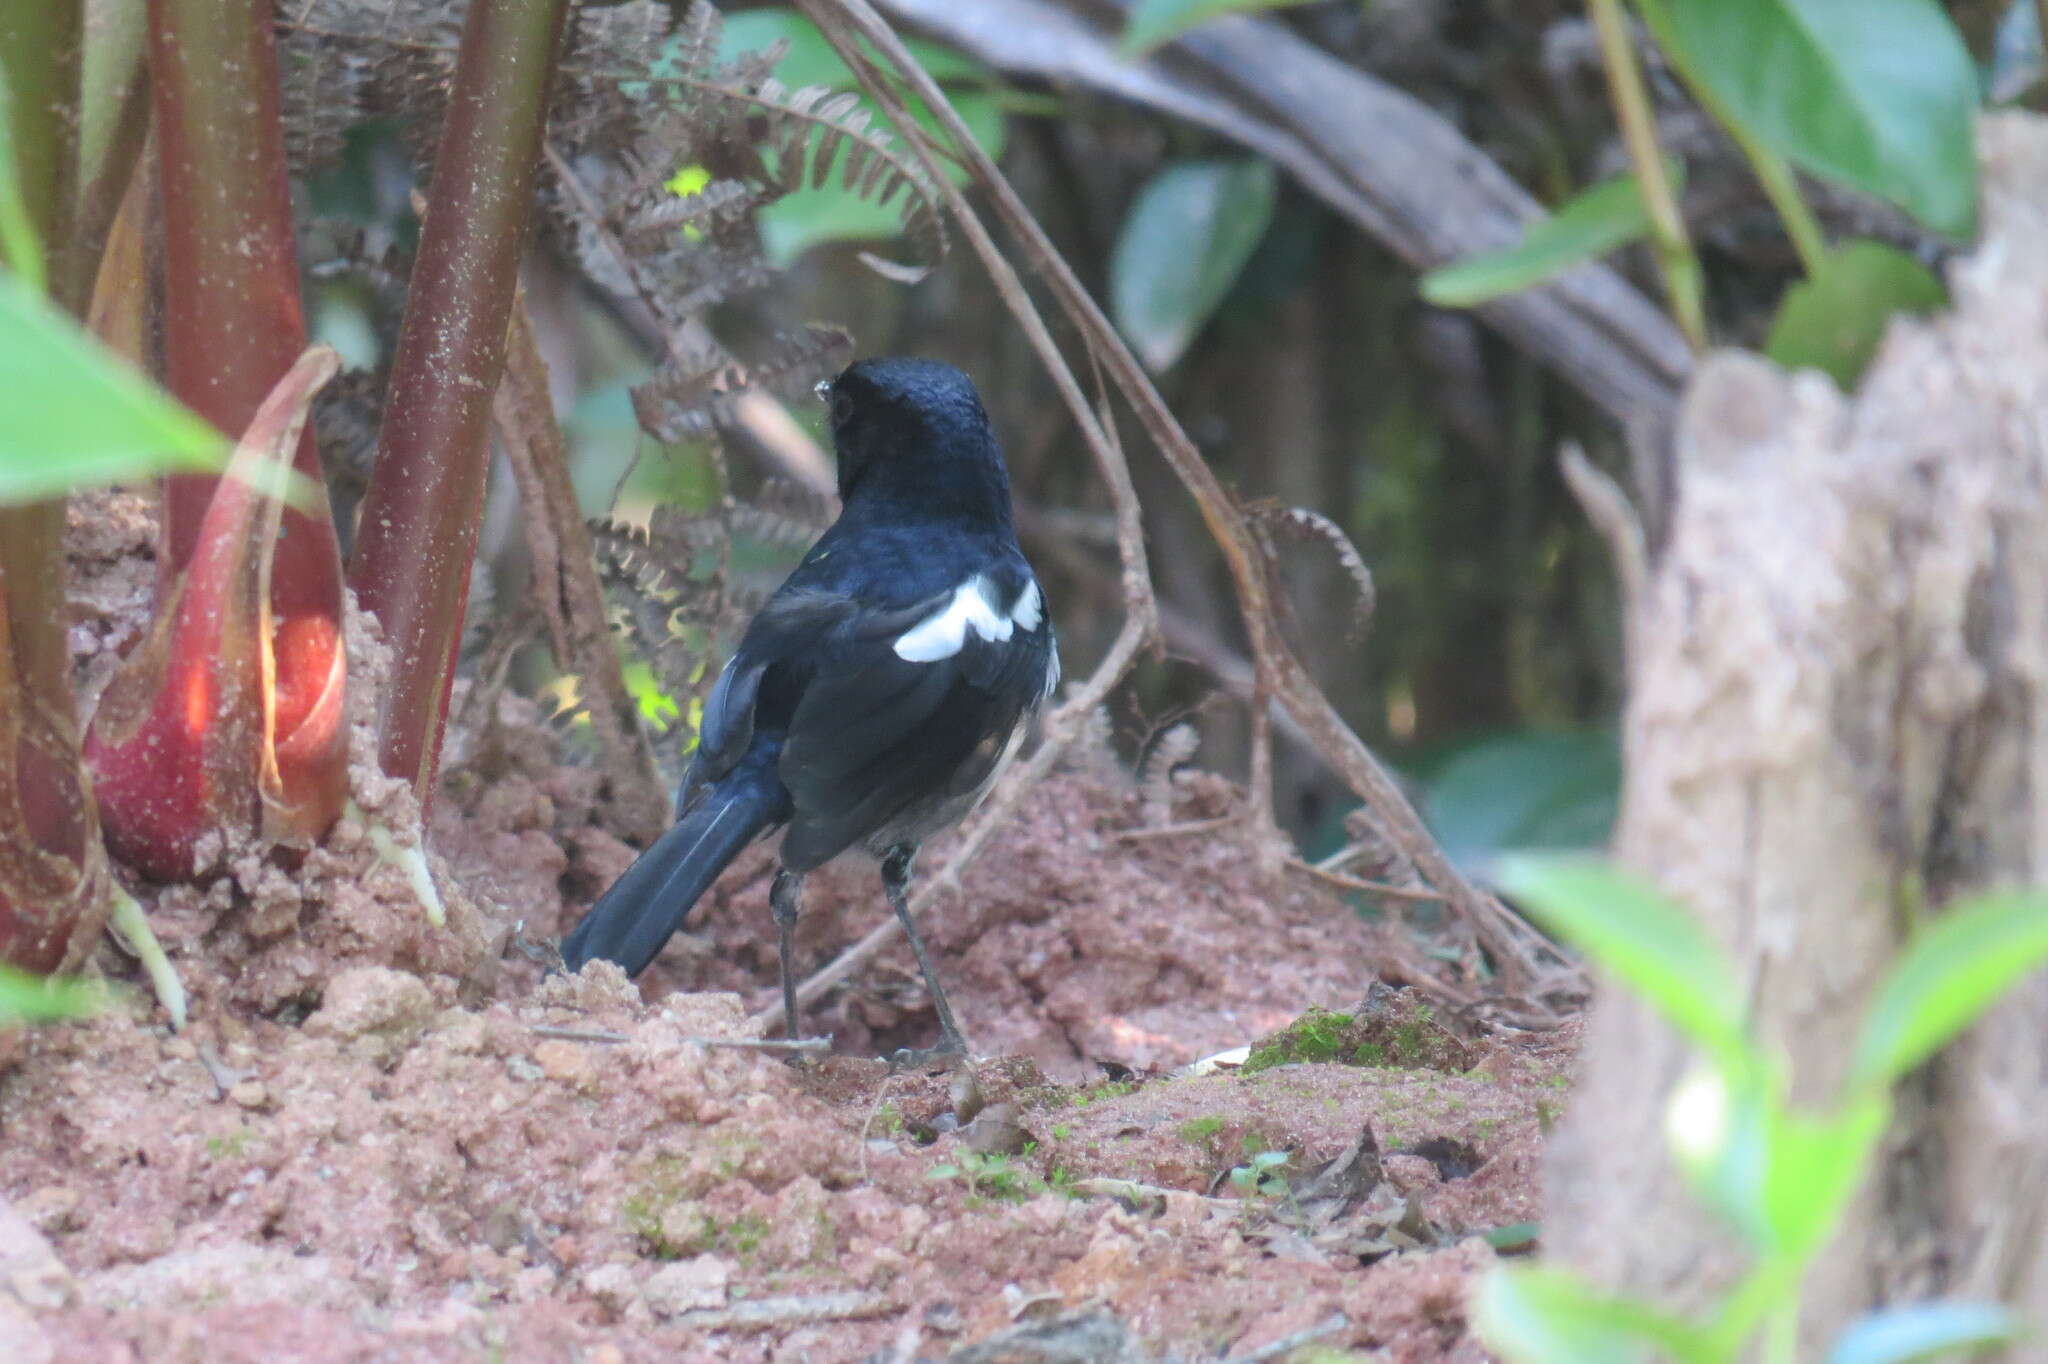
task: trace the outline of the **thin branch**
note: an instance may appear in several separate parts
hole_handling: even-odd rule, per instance
[[[831,1048],[831,1039],[822,1037],[790,1041],[781,1039],[686,1036],[676,1040],[686,1043],[711,1048],[758,1050],[801,1053],[827,1053]],[[611,1031],[552,1025],[532,1025],[529,1030],[536,1037],[602,1045],[622,1045],[633,1040],[629,1035]]]
[[[1402,887],[1357,877],[1295,858],[1287,858],[1286,865],[1291,869],[1308,875],[1339,889],[1362,892],[1388,898],[1421,902],[1441,902],[1447,897],[1435,891]]]
[[[1658,144],[1656,122],[1638,64],[1622,0],[1588,0],[1598,38],[1615,111],[1650,222],[1652,248],[1677,322],[1696,354],[1707,345],[1701,275]]]
[[[1799,191],[1793,171],[1784,158],[1763,145],[1695,71],[1684,45],[1676,40],[1664,0],[1639,0],[1639,9],[1660,50],[1703,109],[1721,126],[1745,157],[1782,222],[1807,275],[1815,274],[1827,249],[1819,223]]]
[[[532,565],[531,591],[547,624],[558,667],[580,679],[580,697],[600,750],[619,829],[649,844],[668,826],[672,809],[622,671],[588,534],[569,472],[567,447],[556,416],[544,360],[522,290],[515,295],[504,374],[493,403],[494,422],[518,486]]]
[[[1638,615],[1644,608],[1650,571],[1643,527],[1627,497],[1617,483],[1593,464],[1576,443],[1567,443],[1560,454],[1561,471],[1571,492],[1610,548],[1623,598],[1624,647],[1627,658],[1637,658]]]

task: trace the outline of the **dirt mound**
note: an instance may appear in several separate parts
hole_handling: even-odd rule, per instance
[[[105,1017],[6,1037],[0,1092],[0,1357],[18,1361],[837,1360],[1006,1357],[1030,1336],[1091,1341],[1098,1360],[1254,1351],[1299,1333],[1403,1361],[1477,1360],[1462,1294],[1495,1253],[1476,1235],[1533,1216],[1539,1131],[1570,1050],[1465,1039],[1419,1051],[1363,1034],[1375,932],[1346,906],[1282,870],[1227,783],[1197,774],[1142,792],[1093,754],[1046,782],[925,921],[965,1022],[989,1061],[960,1076],[888,1073],[873,1053],[931,1039],[930,1011],[907,946],[894,948],[811,1015],[848,1053],[797,1070],[755,1046],[747,1011],[773,1003],[777,966],[765,901],[766,849],[736,865],[638,989],[606,965],[543,979],[544,948],[633,856],[598,824],[603,778],[570,763],[531,703],[505,696],[460,733],[430,825],[448,925],[430,926],[406,876],[353,815],[302,861],[234,855],[210,886],[138,889],[194,997],[193,1025],[172,1037],[138,987]],[[142,608],[147,515],[119,505],[78,531],[74,641],[88,676],[133,632],[118,617]],[[871,868],[855,865],[813,878],[800,947],[808,970],[887,915]],[[1306,1031],[1336,1038],[1325,1054],[1261,1047],[1261,1071],[1144,1076],[1263,1038],[1316,1004],[1350,1012],[1342,1029],[1316,1013]],[[357,803],[402,837],[410,797],[377,774],[358,738]],[[359,620],[350,644],[374,695],[376,640]],[[108,947],[99,969],[133,980],[133,968]],[[1139,1074],[1105,1083],[1104,1062]]]
[[[554,981],[526,1002],[461,1008],[443,982],[362,966],[336,977],[303,1025],[211,1015],[176,1038],[123,1014],[38,1032],[0,1093],[0,1189],[50,1240],[68,1273],[43,1284],[34,1321],[60,1359],[475,1359],[783,1359],[852,1360],[900,1347],[935,1355],[1047,1314],[1105,1308],[1150,1347],[1250,1349],[1342,1314],[1327,1343],[1385,1347],[1397,1361],[1479,1357],[1464,1334],[1462,1285],[1493,1253],[1464,1234],[1528,1217],[1533,1187],[1527,1168],[1550,1062],[1503,1051],[1469,1076],[1324,1064],[1086,1089],[1045,1084],[1022,1062],[987,1068],[984,1096],[1001,1095],[1019,1154],[977,1152],[980,1124],[920,1141],[957,1112],[958,1085],[845,1057],[803,1073],[744,1046],[740,1001],[732,995],[679,995],[645,1006],[609,967]],[[1389,1178],[1408,1184],[1440,1247],[1380,1258],[1305,1254],[1274,1233],[1282,1198],[1235,1189],[1227,1174],[1267,1150],[1305,1174],[1371,1124],[1389,1149],[1432,1139],[1474,1151],[1479,1169],[1445,1180],[1426,1158],[1388,1156]],[[1106,1178],[1164,1190],[1156,1206],[1131,1207],[1091,1186]]]

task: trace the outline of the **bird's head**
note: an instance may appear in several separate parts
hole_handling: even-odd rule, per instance
[[[935,493],[987,483],[991,474],[1007,515],[1007,483],[990,423],[971,379],[957,368],[940,362],[908,357],[883,357],[856,361],[838,376],[817,386],[819,394],[829,404],[842,500],[862,485],[885,484],[894,489],[926,488]]]

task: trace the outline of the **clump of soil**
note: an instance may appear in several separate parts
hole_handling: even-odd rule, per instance
[[[1482,1233],[1534,1217],[1539,1133],[1569,1058],[1569,1037],[1534,1046],[1452,1037],[1404,996],[1372,993],[1375,928],[1284,870],[1226,782],[1199,775],[1142,796],[1093,755],[1044,783],[927,923],[958,1009],[988,1060],[957,1074],[890,1073],[874,1052],[930,1039],[929,1007],[906,947],[889,953],[811,1015],[848,1052],[795,1067],[763,1048],[748,1012],[773,1003],[776,966],[759,850],[737,866],[638,988],[606,964],[545,977],[546,945],[632,857],[600,824],[602,775],[568,763],[529,703],[506,697],[463,733],[429,825],[449,925],[432,928],[406,880],[353,818],[300,862],[231,854],[225,873],[203,888],[139,888],[196,1001],[192,1025],[172,1036],[139,988],[100,1018],[11,1036],[0,1082],[0,1357],[16,1361],[713,1361],[1028,1358],[1026,1335],[1091,1342],[1086,1360],[1249,1353],[1300,1332],[1402,1363],[1484,1358],[1466,1328],[1466,1286],[1495,1259]],[[886,914],[869,868],[814,877],[801,949],[810,969]],[[148,541],[101,556],[75,606],[82,670],[123,635],[104,612],[139,610],[147,595],[112,583]],[[1273,1034],[1332,1038],[1341,1058],[1275,1051],[1262,1068],[1165,1070]],[[403,832],[410,797],[361,769],[358,804]],[[105,948],[100,969],[132,980],[132,967]]]
[[[1411,991],[1396,991],[1377,985],[1358,1006],[1342,1012],[1313,1008],[1285,1028],[1253,1044],[1243,1065],[1247,1074],[1294,1062],[1328,1061],[1356,1065],[1463,1071],[1477,1061],[1476,1049],[1438,1022],[1431,1007]]]

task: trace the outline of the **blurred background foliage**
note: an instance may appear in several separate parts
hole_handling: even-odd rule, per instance
[[[1616,807],[1620,622],[1607,556],[1557,474],[1559,447],[1576,441],[1612,471],[1629,467],[1621,433],[1583,395],[1474,315],[1426,303],[1413,270],[1261,158],[1203,129],[1078,89],[1003,76],[975,58],[926,41],[914,49],[1140,354],[1221,476],[1245,498],[1315,509],[1348,532],[1374,574],[1377,604],[1361,626],[1355,589],[1334,555],[1313,541],[1283,545],[1296,645],[1346,719],[1405,773],[1448,851],[1481,874],[1504,849],[1599,844]],[[771,203],[756,218],[763,253],[780,273],[708,315],[720,340],[770,334],[822,320],[852,332],[855,354],[912,353],[947,358],[976,377],[1006,443],[1027,548],[1048,584],[1070,677],[1086,671],[1114,633],[1120,607],[1112,526],[1086,456],[1042,373],[969,252],[955,250],[927,269],[897,236],[897,216],[832,178]],[[1138,50],[1224,11],[1262,10],[1331,56],[1419,98],[1550,206],[1628,171],[1587,9],[1557,0],[1342,0],[1290,5],[1141,0],[1125,39]],[[728,489],[744,503],[790,471],[744,422],[664,445],[641,433],[629,394],[659,357],[644,329],[543,246],[535,251],[527,284],[573,451],[573,478],[588,515],[643,521],[657,504],[707,513]],[[1141,667],[1115,703],[1116,732],[1133,759],[1183,719],[1201,732],[1199,763],[1241,776],[1249,743],[1241,639],[1227,577],[1198,514],[1127,428],[1166,625],[1165,653]],[[1716,340],[1759,347],[1782,326],[1777,302],[1801,277],[1799,259],[1738,154],[1646,47],[1646,71],[1665,150],[1684,168],[1683,205],[1706,280],[1706,304]],[[305,184],[313,212],[403,251],[416,234],[401,130],[386,121],[355,128],[342,161]],[[2042,44],[2035,0],[1946,5],[1992,101],[2038,100]],[[720,44],[723,58],[787,45],[773,73],[785,86],[856,90],[851,75],[809,23],[789,8],[731,3]],[[1312,858],[1340,845],[1350,796],[1280,728],[1276,809]],[[396,318],[389,300],[357,276],[325,278],[313,270],[314,331],[360,367],[387,357]],[[1955,247],[1892,206],[1849,189],[1806,182],[1809,201],[1829,234],[1871,236],[1930,268]],[[494,477],[484,548],[493,600],[523,591],[524,553],[510,478]],[[741,533],[731,543],[732,573],[765,586],[801,551],[801,537]],[[667,757],[686,752],[689,709],[641,662],[629,670],[656,725],[685,722]],[[521,691],[563,694],[544,648],[529,647],[513,667]],[[1649,251],[1635,245],[1610,258],[1647,296],[1660,296]],[[817,405],[791,400],[788,413],[814,442],[825,438]],[[673,187],[691,193],[705,182],[685,166]]]

